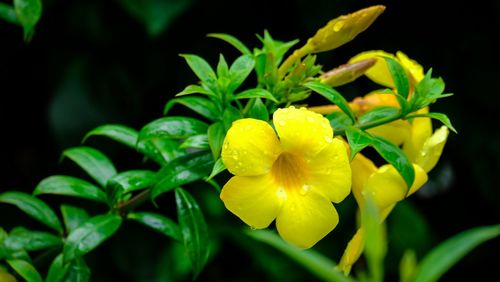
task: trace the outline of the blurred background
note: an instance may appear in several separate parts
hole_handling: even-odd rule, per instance
[[[191,53],[201,55],[214,66],[221,51],[230,62],[237,57],[237,51],[222,41],[206,37],[206,33],[217,32],[234,35],[250,47],[261,47],[255,34],[268,30],[274,38],[286,41],[300,38],[302,44],[330,19],[375,4],[385,4],[387,8],[374,25],[349,44],[318,56],[318,62],[327,70],[345,62],[360,51],[380,49],[390,52],[402,51],[445,80],[447,91],[455,95],[436,104],[432,110],[447,113],[460,134],[451,134],[438,167],[431,174],[429,184],[409,200],[398,206],[388,220],[389,253],[386,261],[388,281],[397,280],[398,263],[405,249],[414,249],[420,258],[433,246],[460,231],[477,226],[500,223],[500,137],[498,114],[500,98],[499,69],[500,1],[421,1],[409,3],[402,1],[374,1],[292,0],[287,1],[173,0],[44,0],[43,16],[30,43],[23,42],[22,28],[0,21],[0,97],[1,147],[0,191],[15,190],[31,192],[40,180],[52,174],[79,174],[69,161],[57,162],[63,149],[79,145],[86,132],[104,123],[120,123],[138,129],[148,122],[161,116],[165,102],[189,84],[196,83],[197,79],[178,54]],[[158,235],[130,223],[102,247],[88,255],[87,261],[93,272],[92,281],[169,281],[189,280],[181,248]],[[213,255],[199,281],[314,281],[310,274],[278,252],[256,242],[214,235]],[[482,275],[496,275],[500,245],[498,239],[480,246],[443,277],[442,281],[455,281]],[[352,196],[338,207],[342,218],[349,218],[317,245],[316,249],[337,261],[354,230],[355,205]],[[216,230],[222,221],[240,229],[244,225],[222,207],[214,191],[202,186],[191,190],[207,212],[208,223]],[[141,159],[138,154],[108,140],[96,139],[88,143],[107,153],[120,170],[141,166]],[[1,225],[8,230],[18,224],[30,221],[14,208],[0,206]],[[338,88],[348,99],[365,94],[373,84],[362,78],[353,85]],[[172,198],[165,197],[161,206],[175,218]],[[188,114],[179,106],[173,114]]]

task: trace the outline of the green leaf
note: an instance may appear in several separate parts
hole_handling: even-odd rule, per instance
[[[215,73],[208,63],[202,58],[196,55],[185,54],[180,55],[184,58],[192,70],[201,81],[212,91],[217,92],[217,78]]]
[[[453,94],[443,94],[445,87],[444,81],[440,78],[432,78],[432,68],[426,74],[424,78],[419,82],[415,88],[414,94],[410,102],[411,104],[411,112],[416,111],[432,103],[437,99],[451,96]]]
[[[230,68],[229,72],[231,81],[228,87],[228,92],[232,93],[234,91],[238,88],[251,73],[255,65],[255,61],[252,55],[242,55],[234,61]]]
[[[353,282],[353,280],[335,269],[335,263],[328,258],[317,252],[311,249],[306,250],[300,249],[283,241],[275,232],[267,230],[249,230],[245,232],[251,238],[269,245],[280,251],[305,268],[318,278],[324,281],[345,282]]]
[[[108,124],[106,125],[100,126],[92,130],[85,135],[82,142],[85,142],[89,137],[94,136],[104,136],[127,146],[133,149],[136,149],[136,147],[138,136],[138,132],[134,129],[130,128],[126,126],[115,124]]]
[[[346,135],[351,149],[350,152],[350,159],[353,160],[356,154],[366,147],[370,145],[372,142],[372,136],[365,132],[361,130],[351,126],[346,127]]]
[[[47,204],[40,200],[28,194],[20,192],[11,191],[0,194],[0,202],[14,205],[30,216],[44,224],[49,227],[59,232],[59,233],[63,233],[63,229],[59,220],[56,215],[53,211]]]
[[[415,172],[412,164],[405,153],[398,147],[392,143],[380,137],[372,136],[372,145],[379,154],[388,162],[395,167],[398,172],[400,173],[404,180],[407,185],[408,189],[412,186],[415,176]]]
[[[241,112],[239,110],[232,106],[227,106],[223,114],[222,120],[224,127],[225,131],[227,132],[232,125],[233,122],[237,120],[242,118]]]
[[[456,129],[455,129],[451,123],[451,122],[447,115],[442,113],[432,112],[433,113],[419,114],[413,114],[406,117],[406,119],[410,119],[420,117],[427,117],[441,121],[444,125],[454,132],[457,133]]]
[[[256,89],[252,89],[246,90],[240,93],[236,94],[235,98],[238,99],[260,98],[265,98],[270,100],[276,103],[280,102],[274,97],[272,93],[264,89],[258,88],[254,88]]]
[[[64,278],[68,272],[70,268],[70,264],[64,264],[63,261],[63,255],[59,254],[53,261],[50,266],[48,272],[45,282],[59,282],[63,281]]]
[[[206,36],[220,39],[228,43],[234,47],[238,50],[243,54],[246,55],[251,55],[252,53],[251,52],[241,41],[234,37],[228,34],[218,33],[211,33]]]
[[[325,116],[330,122],[335,134],[336,131],[340,131],[345,130],[345,128],[351,125],[353,125],[353,121],[350,119],[348,115],[343,112],[339,111],[338,112],[334,112]]]
[[[10,5],[4,3],[0,3],[0,18],[10,23],[20,25],[20,23],[17,17],[14,7]]]
[[[178,141],[171,139],[154,138],[152,139],[140,142],[138,144],[139,151],[141,152],[162,166],[165,165],[171,161],[186,154],[186,150],[180,148],[180,144]]]
[[[377,207],[370,197],[365,197],[365,207],[362,212],[362,226],[365,231],[365,235],[366,239],[364,251],[368,264],[372,281],[383,281],[383,260],[387,252],[387,242],[386,238],[385,225],[381,222]]]
[[[76,178],[68,176],[51,176],[43,180],[38,184],[33,193],[35,195],[46,194],[50,194],[63,195],[77,197],[92,200],[94,201],[106,203],[106,194],[100,189],[92,184],[81,179]]]
[[[182,139],[195,135],[203,134],[207,132],[208,126],[207,124],[196,119],[187,117],[164,117],[151,122],[142,128],[139,134],[139,142],[144,142],[145,140],[149,140],[155,138]]]
[[[184,97],[176,98],[169,100],[165,106],[164,111],[164,115],[168,115],[167,114],[174,104],[180,104],[205,117],[210,120],[216,120],[220,118],[220,114],[217,108],[212,101],[203,97],[193,96]]]
[[[151,193],[151,197],[153,200],[160,195],[182,185],[184,185],[206,177],[212,168],[213,162],[212,156],[207,152],[198,152],[176,159],[164,167],[158,172],[157,176],[159,180],[153,188]]]
[[[400,278],[400,282],[411,282],[415,272],[416,268],[417,261],[415,252],[412,250],[407,250],[403,255],[399,265]]]
[[[180,147],[185,149],[189,148],[202,149],[209,149],[209,144],[208,135],[206,134],[202,134],[198,135],[195,135],[187,138],[180,146]],[[210,126],[208,130],[209,132],[210,130]]]
[[[223,55],[221,54],[219,54],[219,60],[216,71],[217,71],[217,75],[219,82],[221,78],[229,79],[230,78],[229,71],[229,67]]]
[[[108,193],[109,197],[114,204],[118,198],[124,194],[143,189],[150,187],[156,183],[156,173],[152,171],[146,170],[131,170],[120,173],[109,179],[107,185]]]
[[[120,0],[122,7],[132,16],[143,25],[150,36],[155,37],[159,36],[174,20],[177,17],[185,11],[190,5],[192,1],[186,0]]]
[[[355,117],[347,102],[343,96],[338,92],[334,89],[329,86],[324,84],[317,81],[311,81],[304,84],[304,86],[316,92],[328,100],[336,105],[346,114],[347,114],[352,121],[355,122]]]
[[[222,123],[218,122],[213,124],[208,128],[208,141],[214,160],[218,159],[220,156],[221,151],[226,132]]]
[[[410,87],[407,75],[404,69],[400,64],[400,63],[393,59],[389,57],[384,57],[385,60],[390,73],[397,89],[398,94],[402,96],[405,100],[408,98]]]
[[[109,178],[116,174],[116,169],[112,163],[104,154],[97,150],[89,147],[82,146],[68,149],[63,152],[63,156],[69,158],[77,164],[93,178],[99,184],[104,187],[106,183]]]
[[[18,259],[12,259],[6,261],[20,276],[28,282],[43,282],[42,278],[35,268],[29,263],[26,261]]]
[[[121,225],[122,221],[121,217],[115,214],[108,214],[104,215],[99,215],[90,219],[69,234],[66,240],[63,251],[64,261],[68,262],[79,256],[86,254],[95,248],[115,233]]]
[[[220,157],[215,163],[209,176],[206,180],[207,181],[211,180],[214,177],[223,171],[227,169],[226,168]]]
[[[194,276],[195,280],[208,260],[209,251],[208,247],[210,242],[206,223],[201,210],[194,198],[185,190],[181,188],[177,188],[175,191],[178,219],[182,233],[183,241],[193,268]]]
[[[69,265],[69,270],[65,278],[65,281],[70,282],[76,281],[79,282],[89,282],[90,280],[90,276],[91,272],[85,261],[82,257],[76,257]]]
[[[61,238],[52,234],[45,232],[36,231],[32,231],[22,227],[15,227],[10,233],[8,237],[4,240],[3,244],[10,252],[23,250],[28,251],[37,251],[57,246],[62,244]]]
[[[182,242],[182,237],[180,229],[178,225],[172,220],[160,214],[148,212],[135,212],[128,214],[127,218],[138,222],[153,229],[154,230],[166,236],[174,239]]]
[[[358,123],[362,126],[366,125],[379,120],[384,119],[389,117],[398,116],[400,115],[400,109],[394,107],[386,106],[375,107],[374,109],[369,111],[363,115],[359,118]]]
[[[67,233],[69,234],[79,227],[85,222],[89,219],[89,217],[88,213],[84,209],[68,205],[61,205],[60,209],[62,214]]]
[[[42,4],[41,0],[14,0],[14,7],[18,21],[20,22],[23,27],[25,40],[29,40],[29,39],[33,33],[35,27],[41,17],[42,13]]]
[[[413,281],[418,282],[429,282],[438,281],[441,277],[444,274],[469,252],[479,245],[487,241],[500,236],[500,225],[478,227],[462,232],[448,239],[440,244],[432,250],[423,258],[418,267]]]
[[[269,121],[269,113],[266,106],[264,104],[260,98],[255,98],[252,106],[248,112],[247,116],[250,118],[253,118],[266,121]]]
[[[197,85],[188,85],[184,90],[176,94],[176,96],[182,96],[194,94],[204,94],[210,96],[216,96],[214,92],[211,90],[205,89],[204,87]]]

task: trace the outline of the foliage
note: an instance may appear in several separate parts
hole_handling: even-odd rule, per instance
[[[332,20],[301,47],[292,51],[298,40],[285,42],[273,39],[268,31],[258,37],[262,46],[251,49],[232,35],[216,33],[208,35],[227,42],[242,54],[230,62],[221,54],[215,68],[199,55],[186,54],[181,55],[200,82],[189,85],[166,103],[163,117],[150,122],[138,130],[119,124],[102,125],[90,131],[82,140],[105,137],[122,144],[142,155],[145,161],[133,169],[121,171],[105,153],[96,148],[83,146],[67,149],[62,154],[89,176],[85,179],[63,175],[50,176],[40,181],[31,195],[14,191],[0,193],[0,203],[13,205],[50,229],[41,231],[18,226],[8,232],[0,227],[0,276],[6,271],[28,281],[67,281],[89,281],[91,272],[85,261],[87,255],[127,226],[126,222],[136,222],[182,245],[194,279],[198,277],[206,265],[217,253],[217,246],[210,239],[218,235],[230,237],[236,231],[240,239],[246,236],[272,246],[302,265],[318,278],[327,281],[355,281],[354,277],[343,276],[346,270],[336,268],[333,261],[312,250],[303,251],[282,240],[271,231],[218,230],[218,224],[191,193],[200,186],[216,188],[211,193],[221,192],[220,184],[226,181],[226,167],[221,157],[227,132],[238,119],[251,118],[268,122],[277,109],[294,105],[307,107],[309,96],[318,94],[330,103],[324,108],[310,106],[309,110],[325,114],[337,136],[348,143],[352,163],[371,146],[387,164],[376,169],[382,174],[393,168],[396,173],[390,175],[396,182],[401,179],[403,195],[384,207],[376,197],[367,196],[373,181],[367,180],[361,198],[356,198],[361,212],[361,227],[365,235],[357,250],[366,256],[368,270],[361,270],[357,275],[360,281],[384,281],[384,259],[387,252],[387,241],[384,221],[396,203],[404,199],[421,186],[420,159],[433,164],[426,166],[424,174],[430,170],[441,154],[448,133],[428,136],[417,149],[417,154],[433,153],[434,161],[412,157],[407,148],[416,144],[394,142],[391,138],[372,130],[401,121],[412,130],[423,119],[436,119],[456,133],[449,119],[444,113],[428,112],[428,107],[438,99],[450,96],[444,92],[445,86],[443,79],[433,77],[431,68],[421,80],[414,78],[403,60],[389,56],[377,56],[361,65],[351,62],[330,72],[324,72],[316,62],[316,53],[332,50],[352,40],[369,26],[384,10],[384,6],[375,6]],[[436,281],[465,254],[481,243],[500,235],[499,229],[496,225],[471,229],[455,236],[440,244],[418,263],[408,255],[403,258],[401,275],[405,281]],[[380,103],[369,109],[361,109],[356,100],[349,102],[335,87],[353,82],[360,76],[375,70],[381,63],[388,73],[392,84],[378,94],[394,98],[397,105]],[[24,1],[15,0],[12,7],[0,2],[0,18],[23,27],[25,40],[30,40],[42,11],[41,0]],[[147,1],[142,10],[134,9],[138,2],[122,1],[125,8],[144,25],[153,37],[164,30],[171,15],[149,16],[156,13],[156,6],[173,5],[176,10],[183,10],[189,2]],[[176,220],[156,210],[141,210],[148,200],[156,205],[170,199],[176,210]],[[183,106],[200,117],[169,115],[172,108]],[[47,202],[63,195],[59,216]],[[36,265],[38,257],[50,257],[52,262],[48,267]],[[89,206],[73,201],[63,202],[72,197],[96,203]]]

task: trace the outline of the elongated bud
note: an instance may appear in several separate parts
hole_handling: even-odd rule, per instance
[[[358,11],[351,14],[341,16],[332,20],[324,27],[317,31],[317,32],[313,37],[309,39],[306,45],[312,53],[316,53],[334,49],[350,41],[360,33],[367,29],[385,9],[385,6],[381,5],[376,5]]]
[[[370,68],[375,64],[377,60],[373,58],[369,58],[358,62],[345,64],[331,70],[327,72],[320,76],[321,82],[329,85],[334,87],[343,85],[351,82],[361,76]]]

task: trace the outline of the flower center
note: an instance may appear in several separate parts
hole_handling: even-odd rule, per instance
[[[300,189],[304,187],[305,181],[306,169],[307,167],[304,159],[291,153],[283,152],[277,159],[274,163],[271,172],[276,182],[287,190],[290,191],[289,189]]]

